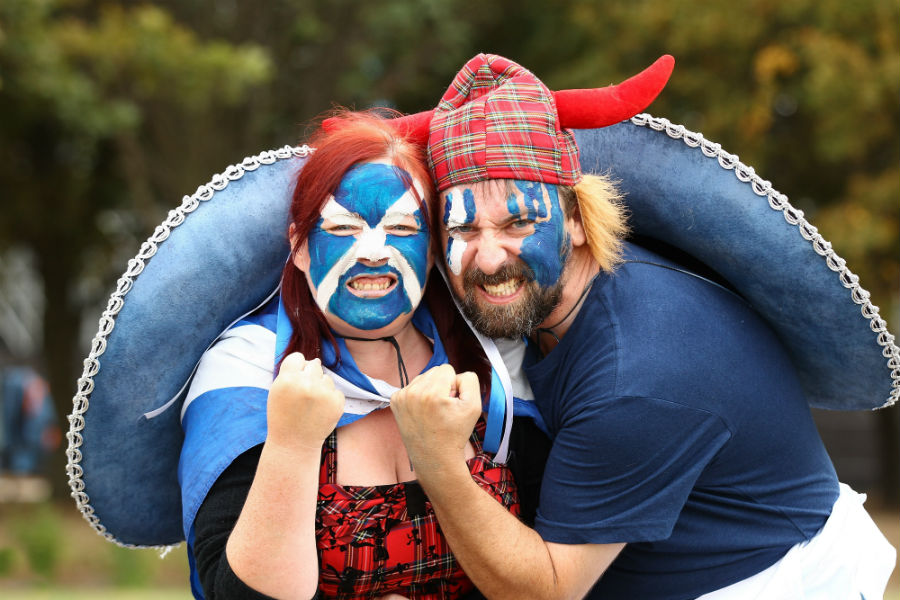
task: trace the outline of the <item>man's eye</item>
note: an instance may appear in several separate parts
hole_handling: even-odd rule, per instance
[[[533,221],[529,219],[519,219],[511,222],[511,226],[516,229],[523,229],[533,225]]]
[[[453,237],[462,236],[470,233],[475,229],[469,225],[459,225],[457,226],[449,227],[447,230],[449,235]]]

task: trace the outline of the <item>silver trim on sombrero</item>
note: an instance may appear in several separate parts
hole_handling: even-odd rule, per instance
[[[83,375],[77,380],[78,389],[73,399],[73,411],[68,417],[70,427],[66,436],[68,440],[66,470],[72,497],[84,518],[96,532],[107,540],[122,547],[133,548],[157,548],[167,550],[171,546],[145,546],[122,543],[106,530],[90,503],[82,477],[84,473],[80,463],[83,455],[79,449],[83,441],[80,431],[84,428],[84,415],[89,409],[89,398],[94,386],[93,378],[100,370],[99,357],[106,351],[107,339],[115,325],[115,319],[124,304],[124,296],[130,291],[136,278],[143,270],[147,261],[155,255],[160,244],[168,238],[172,230],[179,225],[203,202],[211,200],[217,192],[226,188],[230,182],[240,179],[245,173],[254,171],[263,165],[268,165],[284,159],[308,157],[314,149],[305,145],[297,147],[285,146],[279,149],[266,151],[254,156],[245,158],[240,164],[230,165],[221,173],[214,175],[208,183],[199,187],[193,195],[184,197],[180,206],[169,212],[167,218],[141,246],[136,256],[128,261],[128,268],[118,280],[116,289],[109,298],[107,306],[99,321],[99,329],[92,341],[89,355],[84,361]]]
[[[680,139],[691,148],[699,147],[705,156],[716,159],[722,168],[733,171],[739,181],[750,184],[754,193],[767,199],[771,208],[781,212],[788,223],[797,227],[802,237],[811,243],[815,252],[824,258],[829,269],[839,274],[840,283],[850,290],[851,300],[860,306],[862,316],[869,320],[869,326],[877,336],[877,342],[882,348],[882,354],[886,359],[892,382],[892,388],[888,398],[883,405],[874,410],[894,405],[900,397],[900,349],[895,343],[895,337],[888,331],[886,322],[880,317],[879,308],[870,302],[870,293],[859,285],[859,277],[847,268],[846,261],[835,253],[830,242],[824,239],[817,229],[805,219],[803,211],[792,206],[785,195],[774,189],[770,182],[759,177],[753,168],[742,163],[737,156],[722,149],[721,145],[705,139],[702,134],[687,130],[684,126],[671,123],[668,119],[654,117],[645,112],[630,118],[633,124],[664,132],[673,139]]]

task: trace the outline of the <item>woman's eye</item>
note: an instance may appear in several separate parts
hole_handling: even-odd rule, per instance
[[[409,225],[397,224],[399,225],[393,225],[388,228],[391,233],[398,234],[413,234],[419,231],[417,227]]]
[[[327,228],[325,232],[337,235],[350,235],[358,232],[359,228],[355,226],[347,224],[341,225],[333,225]]]

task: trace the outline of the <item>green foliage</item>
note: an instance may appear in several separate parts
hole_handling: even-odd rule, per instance
[[[0,598],[56,598],[68,600],[72,598],[130,598],[135,599],[190,598],[188,562],[185,545],[176,548],[162,559],[158,549],[126,549],[110,543],[94,532],[69,502],[55,503],[48,502],[35,504],[4,504],[0,510]],[[42,556],[37,561],[31,555]],[[47,547],[53,548],[48,555]]]
[[[190,111],[204,110],[211,101],[231,105],[242,99],[246,89],[267,79],[270,74],[270,64],[267,56],[260,48],[248,45],[236,47],[217,41],[201,43],[192,31],[175,23],[169,14],[157,7],[146,5],[127,11],[118,6],[103,7],[97,23],[87,23],[80,19],[70,18],[62,20],[54,29],[61,46],[72,60],[99,87],[134,104],[144,101],[164,99],[177,102]]]

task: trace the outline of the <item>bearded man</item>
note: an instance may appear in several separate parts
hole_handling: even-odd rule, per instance
[[[896,555],[863,509],[861,496],[840,484],[812,420],[808,404],[785,350],[766,324],[739,295],[641,247],[622,241],[627,227],[614,186],[601,177],[582,175],[574,136],[561,125],[554,96],[531,72],[500,56],[478,55],[464,66],[432,115],[428,143],[429,165],[443,203],[443,239],[449,284],[473,325],[488,336],[527,339],[524,368],[552,446],[545,468],[534,530],[517,521],[470,479],[461,450],[483,406],[473,377],[443,366],[424,374],[392,398],[392,406],[417,476],[435,509],[443,531],[465,571],[487,598],[721,599],[726,598],[881,598]]]

